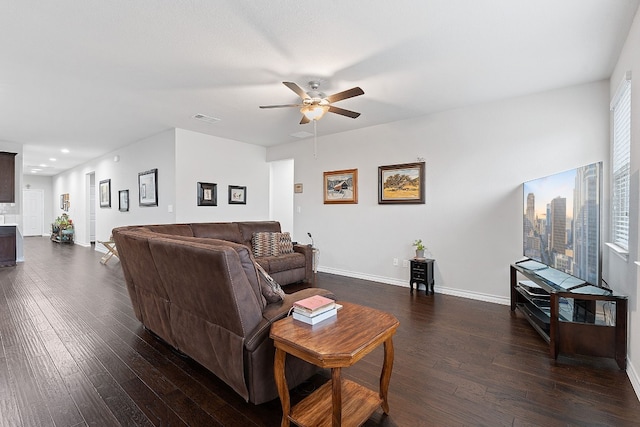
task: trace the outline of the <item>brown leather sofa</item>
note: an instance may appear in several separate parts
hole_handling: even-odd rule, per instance
[[[249,230],[260,228],[265,224],[245,222],[213,226],[209,224],[179,224],[120,227],[112,230],[135,315],[147,329],[171,346],[195,360],[216,375],[246,400],[258,405],[278,397],[273,374],[274,345],[269,335],[271,324],[287,315],[294,301],[316,294],[331,295],[328,291],[317,288],[309,288],[285,296],[283,300],[270,303],[265,296],[273,300],[255,266],[252,252],[246,244]],[[317,372],[317,368],[292,356],[287,362],[286,378],[290,387],[294,387]],[[232,224],[242,224],[243,244],[230,239],[238,239],[237,230]],[[297,272],[283,274],[292,280],[302,276]],[[217,238],[209,237],[215,230]]]
[[[274,221],[247,221],[245,222],[225,222],[178,224],[166,224],[138,226],[155,233],[196,237],[220,239],[235,243],[243,244],[253,251],[252,240],[254,233],[261,232],[281,232],[280,222]],[[312,246],[295,244],[293,248],[294,253],[271,256],[256,257],[256,261],[282,286],[302,281],[311,282],[313,277],[312,254]]]

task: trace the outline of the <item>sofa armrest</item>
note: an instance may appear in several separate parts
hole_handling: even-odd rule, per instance
[[[294,252],[300,253],[305,256],[305,281],[310,284],[313,280],[313,248],[311,245],[307,245],[295,244],[294,247]]]
[[[271,325],[275,322],[286,317],[291,309],[294,302],[314,295],[321,295],[329,298],[336,299],[335,295],[331,292],[327,290],[319,288],[307,288],[285,296],[285,300],[275,303],[268,304],[263,311],[263,318],[256,328],[245,337],[245,346],[246,350],[251,351],[255,350],[263,341],[269,337]]]

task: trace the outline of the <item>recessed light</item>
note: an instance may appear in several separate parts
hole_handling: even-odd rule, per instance
[[[45,168],[48,166],[45,164],[41,164],[38,166]]]
[[[60,150],[62,151],[60,152],[64,153],[68,153],[71,151],[68,149],[64,148]]]
[[[49,161],[54,162],[58,160],[55,158],[49,158]]]

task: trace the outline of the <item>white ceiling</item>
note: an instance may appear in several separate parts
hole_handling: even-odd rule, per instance
[[[277,0],[265,1],[215,0],[0,0],[0,140],[24,143],[25,174],[34,166],[47,164],[39,174],[52,175],[166,129],[176,127],[265,146],[299,140],[291,135],[302,130],[313,132],[313,124],[299,125],[300,113],[296,108],[260,110],[258,105],[297,103],[298,97],[280,82],[289,80],[304,86],[310,79],[321,79],[323,92],[330,94],[360,85],[366,94],[339,102],[337,106],[362,113],[357,120],[329,113],[317,124],[320,136],[433,113],[438,111],[609,78],[640,0],[360,0],[338,1]],[[197,112],[221,119],[213,125],[192,118]],[[70,154],[61,154],[60,148],[69,148]]]

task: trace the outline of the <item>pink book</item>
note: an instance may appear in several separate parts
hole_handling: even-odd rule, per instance
[[[293,306],[297,309],[301,309],[306,312],[311,313],[320,310],[329,306],[335,306],[335,301],[331,299],[319,295],[315,295],[295,302],[294,301]]]

